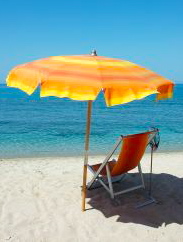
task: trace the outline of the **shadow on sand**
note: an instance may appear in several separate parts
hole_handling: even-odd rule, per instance
[[[91,190],[88,191],[87,196],[90,199],[88,203],[90,204],[92,208],[96,209],[102,212],[106,218],[112,217],[117,215],[117,222],[142,224],[148,226],[154,227],[158,227],[162,225],[167,225],[172,223],[183,224],[183,178],[179,178],[175,176],[168,174],[161,173],[163,174],[152,174],[152,195],[158,202],[138,209],[137,210],[136,206],[148,200],[144,189],[138,190],[121,195],[116,197],[116,201],[110,199],[109,195],[103,187]],[[114,184],[114,191],[121,189],[126,184],[138,183],[139,177],[138,173],[130,173],[128,177],[123,181],[119,183]],[[143,174],[146,182],[146,187],[148,187],[149,174]]]

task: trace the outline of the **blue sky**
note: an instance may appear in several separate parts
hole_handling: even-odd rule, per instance
[[[3,0],[0,5],[0,44],[1,48],[0,69],[0,82],[5,82],[5,78],[9,70],[16,65],[36,59],[56,55],[65,55],[88,54],[95,47],[99,55],[119,58],[131,61],[144,66],[178,83],[183,83],[183,1],[155,0],[151,1],[145,0],[121,0],[117,1],[99,0],[79,0],[75,1],[37,0],[26,1],[18,0]]]

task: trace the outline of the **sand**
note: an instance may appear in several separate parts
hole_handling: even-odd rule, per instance
[[[135,208],[136,205],[144,202],[147,198],[143,190],[135,191],[118,197],[117,202],[111,201],[107,192],[102,188],[88,191],[87,198],[87,212],[81,212],[81,192],[83,157],[38,158],[0,159],[0,241],[43,242],[90,241],[111,241],[138,242],[157,241],[166,242],[168,241],[183,242],[183,153],[179,152],[175,153],[156,153],[154,157],[153,180],[153,196],[158,202],[140,209]],[[149,158],[149,154],[145,154],[142,163],[142,167],[145,174],[146,183],[148,186]],[[137,170],[133,170],[129,177],[129,179],[133,178],[134,182],[138,182]],[[102,157],[90,157],[91,163],[100,161],[104,158]],[[120,185],[128,183],[128,176]]]

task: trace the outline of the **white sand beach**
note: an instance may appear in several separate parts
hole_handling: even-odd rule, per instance
[[[123,241],[138,242],[157,241],[166,242],[168,241],[183,242],[183,153],[179,152],[175,153],[157,153],[154,155],[153,170],[153,196],[159,202],[140,209],[135,208],[136,204],[143,203],[146,199],[145,194],[143,190],[135,191],[118,197],[118,205],[112,202],[107,193],[103,188],[88,191],[87,196],[87,212],[81,212],[81,192],[83,157],[37,158],[1,159],[0,164],[0,241],[41,242],[60,242],[75,241],[79,242],[96,241],[100,242]],[[147,182],[150,160],[150,155],[146,154],[143,159],[142,166]],[[104,157],[91,157],[91,162],[100,162]],[[131,172],[136,174],[136,169]],[[127,178],[122,182],[128,182]],[[135,180],[136,175],[132,174]]]

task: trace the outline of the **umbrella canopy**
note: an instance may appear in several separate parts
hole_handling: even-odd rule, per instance
[[[172,97],[174,83],[169,80],[145,68],[128,61],[98,56],[94,51],[91,55],[69,56],[54,56],[38,60],[18,66],[11,70],[7,78],[7,86],[16,87],[22,90],[28,94],[32,94],[39,85],[40,89],[40,93],[41,97],[49,96],[66,97],[73,99],[73,100],[88,101],[87,122],[85,144],[85,152],[83,172],[82,205],[82,210],[85,211],[86,184],[89,143],[90,125],[91,117],[92,101],[96,99],[100,91],[103,91],[107,106],[115,105],[129,102],[134,100],[143,98],[151,94],[157,94],[157,99],[163,99]]]
[[[38,60],[15,67],[9,74],[7,78],[7,85],[13,87],[17,87],[29,94],[32,94],[37,87],[41,86],[41,97],[49,96],[66,97],[76,100],[95,100],[101,90],[105,93],[104,94],[107,106],[110,106],[124,103],[143,98],[151,94],[157,93],[157,99],[168,98],[172,96],[173,84],[172,82],[153,72],[133,63],[128,61],[104,57],[92,55],[82,55],[80,56],[55,56]]]

